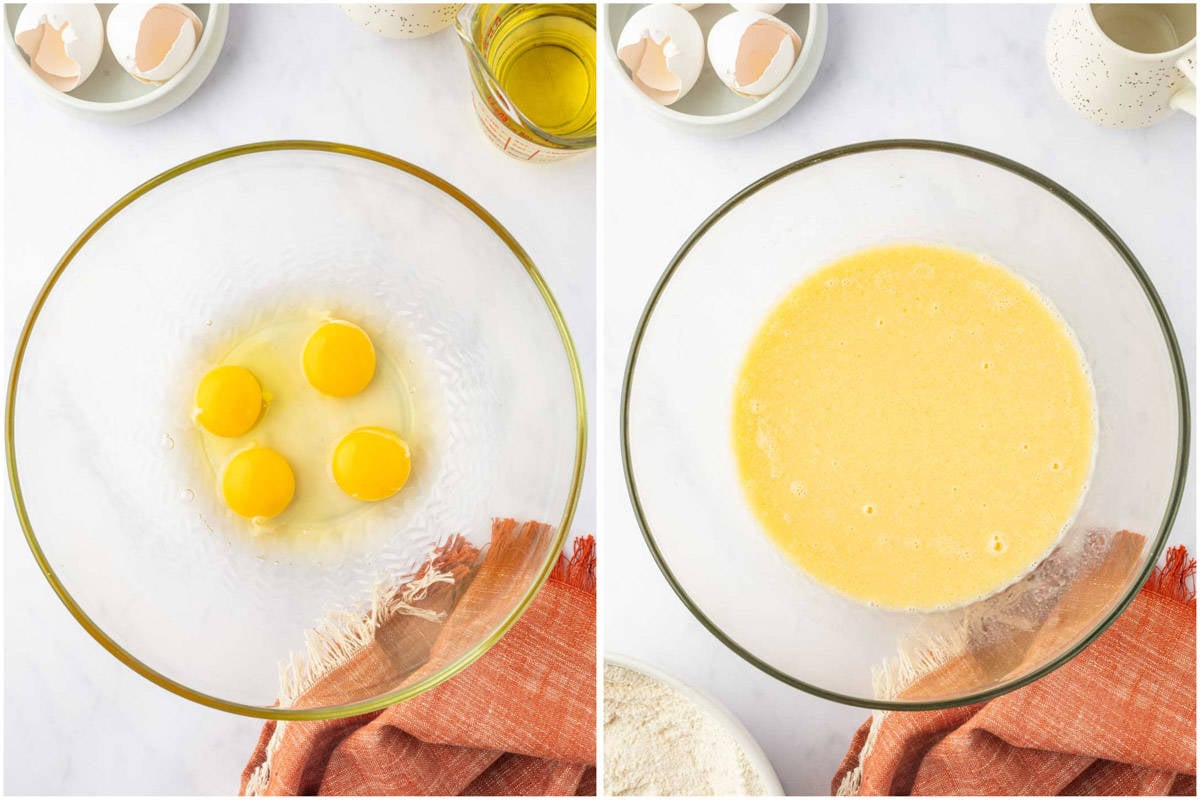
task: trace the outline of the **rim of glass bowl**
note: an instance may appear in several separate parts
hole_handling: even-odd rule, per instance
[[[522,615],[547,579],[567,537],[581,488],[586,446],[586,411],[582,372],[575,346],[560,308],[535,264],[509,231],[481,206],[460,189],[427,170],[393,156],[357,146],[314,140],[275,140],[235,146],[197,157],[163,172],[131,190],[98,216],[68,248],[39,292],[22,328],[9,377],[5,413],[5,439],[8,476],[17,514],[27,542],[44,576],[75,619],[102,647],[141,676],[179,696],[213,708],[250,717],[281,720],[315,720],[345,717],[374,711],[415,696],[458,674],[492,647]],[[36,322],[57,281],[90,238],[129,204],[166,182],[204,166],[241,156],[274,151],[312,151],[338,154],[370,161],[402,171],[427,183],[458,201],[496,234],[514,254],[538,290],[558,330],[569,364],[575,398],[577,423],[576,444],[571,487],[552,548],[529,590],[502,624],[485,639],[436,674],[417,683],[369,700],[336,706],[311,709],[279,709],[231,702],[189,688],[146,665],[108,636],[74,600],[45,557],[30,522],[21,491],[14,446],[16,392],[25,352]]]
[[[861,142],[826,150],[796,161],[770,173],[748,185],[712,212],[676,251],[646,303],[629,350],[622,389],[620,429],[623,466],[627,489],[640,529],[658,567],[679,599],[706,629],[731,650],[757,668],[780,681],[824,699],[869,709],[909,711],[944,709],[986,701],[1030,683],[1057,669],[1082,651],[1116,620],[1136,595],[1154,567],[1165,544],[1180,505],[1187,471],[1190,424],[1186,371],[1172,324],[1157,292],[1140,263],[1114,230],[1093,210],[1061,185],[1027,166],[988,151],[956,143],[916,139],[896,139]],[[761,189],[796,172],[838,158],[877,151],[898,149],[935,151],[971,159],[1004,169],[1037,185],[1064,202],[1094,226],[1124,260],[1142,288],[1155,313],[1168,350],[1174,372],[1180,427],[1173,484],[1164,515],[1144,568],[1118,603],[1087,635],[1061,655],[1026,675],[996,687],[954,699],[923,702],[902,702],[852,696],[828,690],[789,675],[755,656],[708,618],[675,577],[657,545],[643,511],[631,461],[628,420],[632,382],[641,344],[658,301],[675,273],[697,241],[728,212]]]

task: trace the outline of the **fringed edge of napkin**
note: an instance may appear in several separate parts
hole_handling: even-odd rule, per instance
[[[1168,549],[1163,563],[1156,565],[1143,587],[1147,591],[1182,603],[1196,604],[1196,590],[1195,579],[1197,564],[1184,545],[1177,545]],[[877,684],[885,684],[889,691],[895,691],[897,685],[909,685],[921,676],[929,673],[945,665],[951,652],[958,652],[951,648],[952,642],[948,641],[922,650],[910,656],[903,656],[885,672],[877,672],[874,677]],[[857,764],[845,774],[836,791],[836,796],[856,796],[861,788],[863,765],[874,749],[883,721],[891,712],[884,710],[873,710],[866,738],[859,753]]]
[[[459,533],[437,545],[421,568],[398,584],[376,583],[368,612],[345,610],[332,612],[305,634],[305,650],[293,653],[280,666],[280,705],[291,706],[324,677],[345,664],[373,640],[376,631],[396,615],[407,614],[434,621],[440,621],[445,615],[415,606],[435,584],[454,583],[458,578],[454,566],[475,560],[480,551]],[[571,557],[561,552],[548,578],[591,593],[596,591],[596,543],[592,535],[574,540]],[[244,795],[261,796],[266,792],[270,779],[270,766],[283,741],[288,721],[278,721],[266,746],[263,759],[246,783]],[[492,547],[503,547],[517,540],[518,522],[506,519],[494,521]]]
[[[399,613],[438,622],[446,615],[414,605],[426,597],[431,586],[444,583],[453,584],[456,579],[452,571],[443,571],[446,561],[457,561],[468,548],[467,560],[473,560],[477,550],[458,534],[444,543],[437,546],[420,570],[402,581],[399,585],[381,581],[374,586],[370,607],[365,614],[358,610],[344,610],[332,612],[305,634],[304,652],[294,652],[280,667],[280,704],[291,706],[328,674],[346,663],[360,650],[372,641],[376,631]]]
[[[568,558],[565,553],[560,553],[558,560],[548,579],[564,583],[569,586],[594,593],[597,585],[597,571],[596,542],[594,536],[588,535],[574,540],[571,556]]]
[[[1195,580],[1197,565],[1196,559],[1189,556],[1186,546],[1176,545],[1168,549],[1163,563],[1155,568],[1145,585],[1146,590],[1177,601],[1194,605],[1197,599]]]
[[[889,698],[898,696],[904,687],[910,686],[922,677],[942,668],[957,654],[965,648],[967,636],[959,628],[927,635],[921,648],[909,650],[902,648],[882,666],[873,668],[872,678],[875,689],[879,697]],[[884,720],[892,712],[875,708],[871,713],[871,723],[856,766],[845,774],[835,793],[836,796],[856,796],[861,786],[863,763],[874,747]]]
[[[920,647],[901,648],[881,665],[872,668],[872,683],[877,697],[887,699],[898,697],[902,692],[922,678],[942,668],[967,648],[969,638],[962,626],[946,627],[942,630],[924,633]]]
[[[374,585],[369,609],[364,613],[361,609],[339,610],[331,612],[304,635],[306,645],[302,651],[294,651],[280,666],[280,706],[292,706],[324,677],[345,664],[373,640],[376,630],[401,613],[433,621],[439,621],[444,615],[415,605],[426,597],[430,588],[439,584],[457,581],[455,566],[475,561],[480,550],[458,533],[444,542],[436,543],[422,567],[396,584],[380,581]],[[276,724],[264,752],[264,759],[247,781],[245,791],[246,796],[261,796],[269,786],[271,764],[284,739],[289,722],[281,719]]]

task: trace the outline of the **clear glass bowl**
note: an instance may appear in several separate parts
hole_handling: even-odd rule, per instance
[[[623,395],[621,433],[628,488],[647,543],[675,593],[710,631],[746,660],[782,681],[829,699],[865,707],[910,710],[974,703],[1020,686],[1065,663],[1104,630],[1130,601],[1156,562],[1176,513],[1185,479],[1189,423],[1185,372],[1174,332],[1152,284],[1128,248],[1094,212],[1061,186],[1015,162],[969,147],[929,141],[883,141],[848,146],[815,155],[782,168],[742,190],[706,219],[679,250],[650,297],[630,350]],[[1052,301],[1077,335],[1092,370],[1097,395],[1099,426],[1096,469],[1079,515],[1056,549],[1023,580],[995,595],[958,610],[903,614],[860,605],[820,586],[782,555],[763,532],[744,500],[729,442],[734,380],[751,338],[774,304],[805,275],[840,256],[869,246],[899,241],[939,242],[986,256],[1025,277]]]
[[[76,619],[109,651],[149,680],[193,700],[236,713],[282,719],[326,718],[361,713],[416,695],[450,677],[486,651],[519,617],[551,570],[570,524],[581,482],[586,424],[580,367],[561,311],[527,254],[497,220],[455,187],[416,166],[370,150],[321,142],[292,141],[255,144],[223,150],[180,165],[139,186],[103,213],[68,249],[37,298],[17,346],[5,414],[9,472],[18,515],[39,566]],[[401,358],[425,409],[412,480],[395,502],[380,504],[355,534],[308,549],[287,537],[255,536],[218,501],[211,468],[198,464],[199,441],[190,413],[195,382],[229,333],[289,308],[329,310],[360,323],[371,333],[382,357]],[[417,675],[398,658],[369,690],[350,685],[319,707],[279,707],[281,663],[306,648],[305,633],[332,612],[362,616],[378,583],[393,584],[422,565],[435,544],[459,532],[479,548],[488,545],[492,517],[538,520],[553,527],[513,559],[490,604],[475,604],[464,626],[478,634],[436,652]]]

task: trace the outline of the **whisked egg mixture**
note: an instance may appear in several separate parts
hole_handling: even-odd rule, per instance
[[[943,245],[895,244],[851,254],[811,274],[778,303],[758,331],[743,362],[734,397],[733,439],[739,473],[749,506],[774,542],[816,580],[862,602],[897,610],[929,610],[963,605],[1005,588],[1040,562],[1075,518],[1090,480],[1097,434],[1095,393],[1081,348],[1065,321],[1032,286],[1000,265]]]

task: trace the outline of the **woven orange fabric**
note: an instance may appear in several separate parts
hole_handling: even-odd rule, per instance
[[[481,658],[457,676],[412,699],[377,712],[341,720],[287,723],[271,756],[264,795],[589,795],[595,793],[596,724],[595,701],[595,551],[592,536],[576,541],[571,559],[561,557],[549,580],[515,626]],[[392,673],[397,641],[407,649],[434,653],[447,642],[471,635],[455,619],[472,619],[470,605],[491,603],[507,582],[499,580],[520,537],[543,535],[548,527],[502,520],[494,527],[492,544],[445,625],[406,616],[390,622],[348,663],[323,678],[304,695],[306,702],[340,694],[348,681],[371,686],[372,675]],[[476,551],[457,537],[443,547],[433,562],[442,570],[469,562]],[[242,778],[242,792],[265,760],[277,723],[268,721]],[[450,607],[452,588],[436,587],[421,605],[436,610]]]
[[[861,767],[858,795],[1196,795],[1196,613],[1194,581],[1195,564],[1182,546],[1173,549],[1130,606],[1104,634],[1066,665],[1030,685],[985,703],[942,711],[877,713],[875,739],[865,756],[872,720],[860,727],[832,783],[836,793],[851,770]]]

